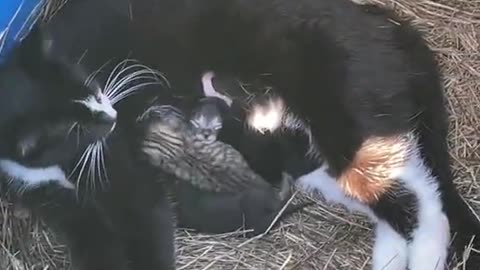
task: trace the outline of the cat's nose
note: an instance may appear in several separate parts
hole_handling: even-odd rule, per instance
[[[96,119],[99,123],[104,124],[112,124],[116,122],[117,118],[116,112],[115,114],[114,114],[102,112],[102,113],[98,114]]]
[[[107,135],[113,131],[115,127],[117,119],[117,117],[116,113],[114,114],[102,112],[96,115],[95,118],[94,126],[92,128],[97,137],[103,137]]]

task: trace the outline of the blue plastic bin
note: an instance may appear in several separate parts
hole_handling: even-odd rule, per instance
[[[45,0],[0,0],[0,64],[6,61],[7,58],[15,46],[24,39],[40,16]]]

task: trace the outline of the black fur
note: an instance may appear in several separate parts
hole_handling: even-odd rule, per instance
[[[8,185],[8,192],[25,206],[30,208],[50,225],[65,236],[72,255],[74,269],[102,270],[111,269],[125,270],[132,269],[174,269],[173,215],[163,189],[156,181],[155,174],[137,158],[137,132],[135,120],[143,111],[150,100],[166,89],[158,86],[152,86],[133,98],[120,102],[117,107],[118,113],[117,128],[106,140],[105,165],[109,182],[103,186],[97,182],[94,191],[85,174],[78,180],[76,173],[71,178],[78,189],[67,189],[53,182],[31,189],[19,190],[17,185]],[[34,31],[11,60],[0,72],[0,84],[2,95],[2,118],[1,127],[2,137],[0,158],[12,159],[25,166],[39,166],[58,165],[69,175],[88,144],[98,139],[96,129],[101,125],[95,115],[82,114],[79,110],[72,110],[71,100],[77,98],[76,94],[91,90],[83,85],[87,76],[109,60],[113,60],[100,73],[93,87],[103,87],[106,77],[118,60],[127,56],[128,50],[105,50],[112,45],[99,39],[114,31],[108,24],[115,16],[100,18],[92,17],[92,25],[105,19],[107,26],[89,30],[98,30],[97,35],[78,35],[75,31],[85,29],[82,24],[70,24],[71,20],[83,15],[76,8],[84,11],[96,7],[98,13],[110,14],[110,9],[103,2],[89,1],[72,1],[72,5],[67,5],[48,25]],[[30,136],[36,137],[32,152],[28,156],[17,155],[16,146]],[[68,135],[68,129],[74,120],[86,124],[89,129],[78,137]],[[18,79],[22,85],[15,86]]]
[[[224,233],[233,232],[240,229],[246,231],[244,236],[251,237],[266,232],[266,230],[272,223],[277,215],[289,198],[282,201],[277,200],[278,195],[274,189],[249,189],[237,193],[221,192],[212,192],[201,190],[186,182],[182,181],[178,181],[171,186],[172,197],[176,210],[177,225],[181,228],[195,229],[197,231],[205,233]],[[292,213],[300,210],[310,204],[302,204],[298,205],[289,205],[282,214],[280,220]]]
[[[338,176],[345,170],[363,141],[372,136],[389,136],[414,130],[419,136],[422,155],[439,183],[444,207],[454,231],[459,232],[461,237],[457,238],[456,251],[461,251],[470,235],[480,235],[480,226],[454,188],[450,171],[446,141],[447,126],[441,81],[434,58],[419,34],[407,23],[394,18],[399,24],[390,22],[393,16],[387,11],[369,6],[358,6],[346,0],[295,1],[275,0],[266,1],[240,0],[216,0],[194,1],[170,0],[131,0],[132,18],[125,40],[131,41],[132,56],[165,72],[174,87],[180,89],[193,89],[205,69],[249,79],[263,73],[272,73],[268,81],[287,102],[290,109],[309,123],[318,148],[329,165],[333,176]],[[408,217],[385,215],[382,205],[385,199],[390,201],[393,212],[405,207],[397,197],[381,198],[380,203],[371,206],[377,214],[392,224],[403,224]],[[127,9],[125,4],[117,21],[129,22]],[[474,255],[466,269],[479,269],[479,263]]]
[[[263,73],[272,73],[269,81],[287,102],[289,108],[309,123],[316,143],[330,167],[333,176],[339,176],[346,168],[363,141],[372,136],[387,136],[414,131],[419,135],[421,154],[439,183],[444,207],[454,231],[459,232],[460,236],[457,240],[456,251],[461,252],[469,237],[473,235],[480,235],[480,225],[458,194],[452,182],[446,143],[447,122],[441,80],[434,57],[419,34],[409,24],[394,17],[391,13],[380,8],[356,5],[346,0],[296,1],[204,1],[134,0],[132,4],[133,16],[137,18],[133,25],[138,57],[172,74],[171,78],[184,78],[175,83],[182,85],[188,82],[185,78],[198,78],[204,70],[213,70],[247,78]],[[404,224],[398,220],[409,217],[384,215],[381,206],[371,205],[378,215],[393,224]],[[392,208],[403,207],[394,196],[379,201],[389,200]],[[478,269],[478,263],[474,255],[467,269]],[[187,67],[191,70],[182,70],[178,67]],[[397,23],[391,22],[392,17]]]

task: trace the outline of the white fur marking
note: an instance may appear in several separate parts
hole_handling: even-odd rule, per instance
[[[204,95],[207,97],[217,97],[223,100],[227,103],[228,106],[231,106],[232,102],[233,102],[232,99],[224,95],[223,95],[216,91],[213,85],[213,81],[214,73],[210,71],[204,73],[201,80],[202,80],[202,84]]]
[[[283,117],[283,126],[288,130],[301,131],[307,136],[309,145],[307,152],[307,156],[315,160],[320,161],[321,159],[321,154],[315,142],[310,126],[302,119],[291,112],[286,112]]]
[[[14,161],[2,159],[0,162],[0,168],[4,173],[15,181],[21,181],[26,188],[34,188],[46,183],[51,182],[58,182],[62,186],[69,189],[74,189],[74,185],[68,181],[66,176],[63,170],[58,166],[52,166],[41,168],[31,168],[21,165]]]
[[[100,101],[99,103],[96,98],[94,96],[90,96],[84,100],[80,100],[76,102],[78,102],[85,105],[87,107],[93,112],[102,112],[106,113],[109,117],[116,118],[117,116],[117,112],[112,106],[107,96],[106,97],[103,93],[99,93]]]
[[[249,125],[258,131],[262,133],[268,131],[272,132],[281,127],[283,119],[286,109],[284,104],[281,99],[269,99],[266,105],[261,105],[257,104],[253,105],[252,110],[247,120]]]
[[[408,256],[408,252],[407,241],[387,223],[384,221],[379,221],[375,229],[375,240],[373,248],[372,269],[375,270],[405,270],[407,266]]]
[[[418,149],[416,149],[409,159],[404,167],[396,172],[395,178],[401,179],[405,186],[415,194],[418,200],[418,224],[413,233],[413,239],[409,246],[409,270],[444,270],[446,266],[450,236],[449,223],[447,218],[442,209],[442,204],[438,190],[438,184],[431,174],[430,170],[427,168],[418,153]]]
[[[349,0],[352,2],[359,5],[364,5],[369,3],[369,1],[367,0]]]
[[[203,115],[200,115],[199,120],[198,118],[198,123],[200,127],[204,127],[208,126],[208,122],[207,118]]]
[[[302,176],[296,181],[298,187],[308,192],[316,191],[322,194],[327,202],[332,203],[340,204],[346,207],[349,211],[362,213],[369,217],[373,221],[377,223],[378,219],[372,211],[365,205],[351,198],[347,197],[343,191],[339,186],[336,180],[332,177],[325,171],[327,166],[323,166],[310,173]]]

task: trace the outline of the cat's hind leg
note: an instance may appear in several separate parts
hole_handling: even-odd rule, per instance
[[[441,199],[441,195],[438,189],[438,182],[433,176],[419,155],[418,151],[414,151],[404,166],[397,171],[398,177],[405,187],[415,194],[417,201],[417,223],[411,235],[412,239],[409,245],[409,270],[442,270],[446,269],[448,249],[450,242],[450,228],[449,221],[444,211]]]
[[[390,224],[383,220],[378,222],[375,228],[375,240],[373,248],[372,265],[372,270],[405,270],[407,266],[408,254],[407,241],[404,237],[394,230]]]
[[[373,249],[373,270],[406,270],[408,252],[407,245],[407,241],[403,236],[393,229],[389,223],[383,220],[379,220],[372,210],[366,205],[361,203],[354,199],[347,197],[345,193],[334,178],[329,175],[326,170],[326,165],[314,171],[297,179],[297,186],[306,191],[316,191],[322,194],[327,202],[344,205],[348,210],[362,213],[366,215],[371,219],[377,223],[375,230],[375,241]]]

